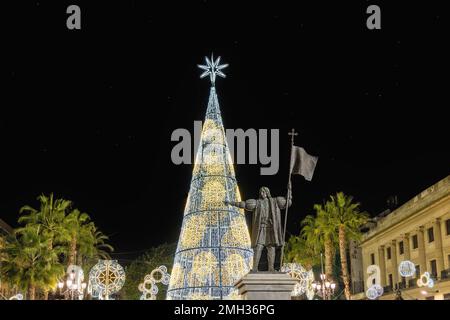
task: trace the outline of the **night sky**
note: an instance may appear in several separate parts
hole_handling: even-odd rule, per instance
[[[164,1],[164,5],[151,1],[21,1],[10,5],[2,4],[2,74],[7,80],[2,83],[0,127],[1,156],[0,177],[0,217],[15,227],[20,207],[26,204],[37,206],[36,196],[48,192],[72,200],[77,208],[87,213],[110,238],[119,259],[130,259],[152,246],[178,240],[185,201],[189,189],[192,165],[172,165],[170,154],[175,143],[170,141],[171,132],[178,127],[193,130],[193,120],[203,120],[209,92],[209,79],[199,79],[200,71],[196,65],[213,52],[231,65],[226,69],[227,79],[217,79],[217,87],[225,128],[280,128],[280,170],[276,176],[259,176],[260,165],[237,165],[236,174],[243,199],[256,197],[260,185],[269,186],[273,195],[285,195],[289,149],[288,131],[293,128],[300,132],[295,144],[320,157],[313,180],[307,183],[300,175],[293,178],[294,203],[289,215],[288,232],[298,233],[300,220],[312,211],[312,206],[336,191],[352,194],[372,216],[385,210],[388,196],[397,195],[401,204],[450,173],[449,125],[445,111],[448,107],[448,76],[443,65],[448,58],[448,37],[445,33],[439,7],[430,5],[408,7],[376,1],[310,1],[270,2],[252,1],[204,1]],[[66,28],[66,9],[69,4],[79,4],[82,12],[82,30],[72,32]],[[382,30],[366,29],[366,9],[369,4],[379,4],[382,11]]]

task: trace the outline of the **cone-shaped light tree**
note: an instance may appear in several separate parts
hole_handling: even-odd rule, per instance
[[[215,60],[211,56],[211,60],[206,57],[206,65],[199,66],[204,71],[201,77],[210,76],[211,86],[206,115],[196,156],[190,188],[185,208],[181,232],[178,243],[173,266],[167,295],[167,299],[231,299],[237,297],[237,292],[233,289],[233,284],[251,269],[253,254],[250,243],[250,238],[243,211],[237,208],[225,205],[223,201],[241,201],[238,187],[222,121],[218,99],[215,87],[216,76],[225,77],[222,71],[227,65],[220,65],[220,57]]]

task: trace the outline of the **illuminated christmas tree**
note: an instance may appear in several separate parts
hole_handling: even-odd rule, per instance
[[[216,75],[225,77],[222,70],[229,65],[220,65],[220,57],[215,60],[211,56],[211,60],[206,58],[206,65],[198,65],[204,71],[200,78],[210,75],[211,85],[209,99],[199,147],[197,151],[189,193],[184,212],[184,216],[167,295],[167,299],[232,299],[237,297],[237,292],[233,289],[233,284],[250,270],[253,254],[250,243],[250,239],[243,210],[226,205],[224,201],[241,201],[232,161],[225,136],[215,84]]]

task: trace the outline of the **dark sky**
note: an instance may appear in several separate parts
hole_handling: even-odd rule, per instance
[[[177,128],[193,129],[193,120],[203,120],[209,92],[209,80],[199,80],[198,64],[213,51],[231,65],[226,69],[227,79],[218,79],[217,87],[224,123],[227,128],[279,128],[281,137],[280,170],[276,176],[259,176],[259,165],[237,165],[236,172],[243,198],[256,197],[260,185],[270,186],[273,194],[285,195],[288,159],[288,130],[293,127],[301,133],[295,142],[320,157],[313,181],[309,183],[297,176],[293,178],[294,204],[290,213],[288,231],[297,234],[301,218],[312,212],[312,206],[336,191],[343,191],[354,196],[372,215],[384,211],[388,196],[397,195],[402,203],[449,174],[450,157],[447,109],[448,75],[445,71],[448,52],[440,7],[429,5],[409,7],[380,2],[331,1],[327,2],[309,1],[252,1],[208,1],[164,1],[164,5],[151,1],[23,1],[9,5],[3,4],[2,71],[8,80],[2,83],[0,127],[1,156],[0,179],[0,218],[15,226],[19,208],[27,203],[35,207],[37,194],[54,192],[56,196],[71,199],[79,209],[87,212],[111,240],[117,252],[136,252],[115,255],[119,258],[131,258],[140,251],[165,242],[177,242],[192,169],[190,165],[173,166],[170,159],[172,131]],[[66,27],[66,6],[77,3],[82,9],[82,30],[69,32]],[[371,31],[366,28],[366,6],[379,3],[382,11],[382,30]]]

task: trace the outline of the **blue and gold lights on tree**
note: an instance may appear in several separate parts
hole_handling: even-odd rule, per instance
[[[215,84],[216,76],[226,77],[222,70],[229,65],[220,65],[220,57],[215,60],[211,56],[211,60],[206,58],[206,65],[198,66],[204,71],[200,77],[210,76],[211,84],[209,99],[199,147],[197,151],[189,193],[186,204],[180,237],[178,242],[168,290],[167,299],[188,300],[231,299],[239,297],[233,285],[236,281],[250,271],[253,257],[248,229],[246,223],[244,213],[241,209],[225,205],[223,201],[241,201],[232,161],[225,136]]]

